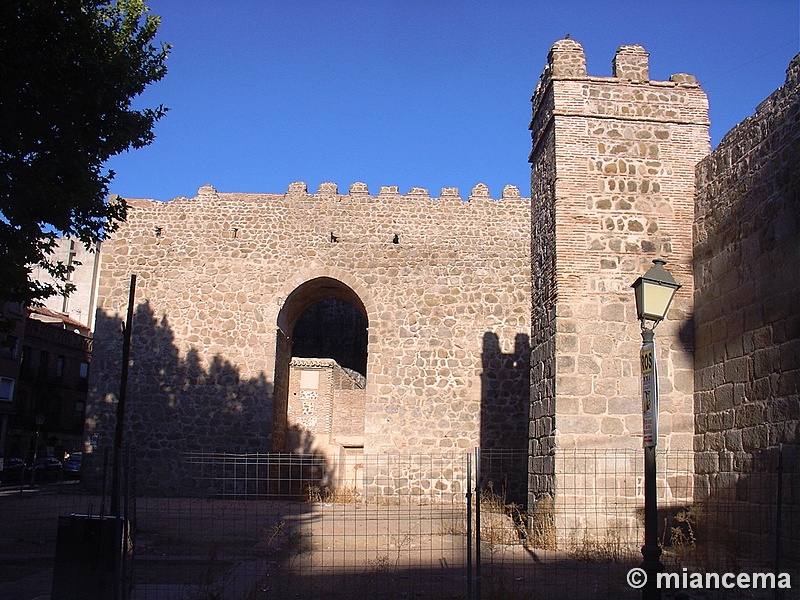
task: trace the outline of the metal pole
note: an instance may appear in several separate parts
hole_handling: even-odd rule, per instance
[[[476,595],[477,600],[482,600],[482,580],[481,557],[481,512],[480,508],[481,502],[480,484],[481,462],[481,453],[480,448],[475,448],[475,454],[476,458],[475,463],[475,472],[476,508],[475,512],[476,516],[476,523],[475,527],[476,531]]]
[[[660,590],[657,586],[657,575],[663,570],[663,566],[660,562],[661,549],[658,543],[657,529],[658,525],[657,504],[657,487],[656,452],[657,432],[654,432],[654,444],[645,444],[644,451],[644,487],[645,503],[644,510],[645,542],[641,549],[643,560],[641,567],[647,575],[647,582],[642,589],[642,600],[661,600]],[[654,337],[652,329],[642,328],[643,348],[652,344]],[[658,407],[658,387],[656,381],[652,391],[653,396],[652,401],[654,406]],[[655,352],[653,352],[653,374],[657,373],[655,366]]]
[[[645,447],[645,543],[641,550],[643,557],[642,568],[647,574],[647,583],[643,589],[642,600],[661,600],[660,589],[656,586],[657,574],[664,569],[659,559],[662,552],[658,544],[657,533],[658,519],[657,515],[656,460],[656,447]]]
[[[37,427],[35,441],[33,460],[30,484],[31,487],[34,486],[36,478],[36,463],[38,456],[38,448],[40,437],[40,432],[41,426],[37,422]]]
[[[119,518],[120,471],[122,441],[123,435],[128,372],[133,316],[136,281],[136,274],[131,274],[130,283],[127,316],[124,326],[124,330],[119,397],[117,407],[112,474],[111,506],[110,511],[111,515]]]
[[[467,600],[473,600],[473,587],[472,583],[473,573],[472,554],[473,550],[472,537],[472,464],[473,453],[467,453],[467,480],[466,484],[467,520]]]
[[[776,577],[780,576],[781,568],[782,551],[781,547],[782,529],[783,481],[783,444],[780,443],[778,449],[777,479],[776,520],[775,565],[775,573]],[[775,592],[776,600],[780,598],[782,593],[780,589],[776,587]]]

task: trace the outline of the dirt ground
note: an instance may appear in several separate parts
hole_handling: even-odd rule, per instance
[[[466,599],[499,600],[597,598],[638,599],[642,593],[627,586],[625,576],[640,560],[635,547],[627,553],[590,557],[523,546],[510,517],[485,512],[482,516],[483,541],[478,564],[478,548],[469,548],[469,530],[474,531],[474,519],[468,523],[464,504],[427,505],[421,504],[386,505],[382,504],[138,498],[128,506],[135,532],[130,600],[245,600],[298,599],[331,600]],[[60,517],[76,513],[96,515],[108,509],[98,498],[53,488],[35,490],[0,490],[0,600],[44,600],[50,597]],[[66,552],[76,570],[87,568],[77,557],[78,547]],[[722,596],[692,594],[694,598],[738,598],[733,593]],[[783,600],[800,598],[794,589]]]

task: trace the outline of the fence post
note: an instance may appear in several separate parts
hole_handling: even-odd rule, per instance
[[[473,600],[473,590],[472,581],[473,575],[472,554],[473,550],[472,545],[472,463],[473,454],[468,451],[466,456],[467,462],[466,490],[467,516],[467,600]]]
[[[109,447],[104,448],[103,461],[102,491],[101,499],[100,512],[100,518],[105,517],[105,509],[107,493],[108,466],[109,458]]]
[[[475,448],[475,486],[476,498],[475,507],[476,522],[475,526],[476,534],[476,567],[475,571],[476,591],[476,596],[477,600],[482,600],[482,589],[481,548],[481,523],[480,521],[481,511],[480,507],[481,503],[480,483],[481,463],[481,452],[480,448]]]
[[[781,442],[778,447],[777,476],[777,497],[776,502],[777,506],[776,515],[776,531],[775,554],[775,573],[776,577],[780,577],[781,567],[782,509],[783,475],[783,445]],[[780,588],[775,587],[775,599],[779,600],[781,596]]]

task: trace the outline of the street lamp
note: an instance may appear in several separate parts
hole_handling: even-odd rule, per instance
[[[34,448],[33,461],[31,477],[31,485],[35,484],[36,472],[36,463],[38,456],[38,449],[40,437],[40,433],[41,427],[44,423],[45,419],[45,415],[41,413],[37,413],[35,417],[36,429],[36,434]]]
[[[665,261],[656,258],[653,266],[632,284],[635,294],[637,317],[641,324],[642,344],[640,355],[642,378],[643,443],[645,455],[645,523],[645,542],[641,550],[643,557],[642,568],[647,575],[647,583],[643,588],[642,599],[647,600],[660,600],[661,596],[656,579],[663,566],[660,562],[661,549],[658,544],[657,533],[658,518],[657,514],[656,449],[658,438],[658,381],[654,343],[654,329],[665,317],[676,291],[681,287],[664,268]]]
[[[681,287],[664,267],[667,262],[656,258],[653,265],[645,274],[637,279],[631,286],[635,292],[637,312],[637,317],[642,323],[642,328],[646,330],[646,320],[652,321],[654,325],[650,328],[651,332],[659,322],[664,319],[676,291]]]

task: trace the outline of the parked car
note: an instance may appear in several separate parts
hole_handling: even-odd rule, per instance
[[[3,465],[2,470],[0,470],[0,483],[9,484],[20,483],[24,467],[25,467],[24,462],[21,458],[15,457],[7,457],[2,459]]]
[[[80,478],[80,473],[82,461],[82,453],[77,452],[70,455],[63,463],[62,467],[64,476],[72,478]]]
[[[35,481],[42,481],[57,479],[61,475],[62,469],[62,464],[58,459],[51,457],[41,457],[36,459],[35,463],[31,466],[26,467],[25,472],[25,479],[31,482],[31,476],[35,470]]]

